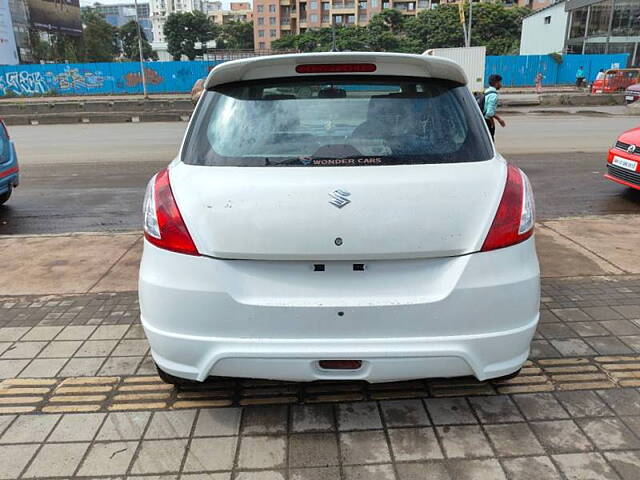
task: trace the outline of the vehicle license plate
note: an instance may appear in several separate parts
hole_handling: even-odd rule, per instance
[[[634,96],[625,96],[625,99],[628,101],[632,101],[634,100]]]
[[[626,159],[616,156],[615,155],[612,163],[615,165],[631,171],[636,171],[637,163],[638,162]]]

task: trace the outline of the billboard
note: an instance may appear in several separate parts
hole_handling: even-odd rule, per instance
[[[0,65],[15,65],[19,63],[16,46],[15,35],[13,29],[12,20],[8,2],[8,0],[0,0]]]
[[[31,23],[38,29],[47,31],[53,33],[61,33],[71,35],[82,35],[82,26],[79,0],[27,0]]]

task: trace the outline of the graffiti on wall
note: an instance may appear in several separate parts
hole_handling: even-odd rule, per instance
[[[11,93],[18,95],[24,95],[43,94],[49,90],[47,83],[41,72],[30,72],[22,70],[23,71],[15,71],[7,72],[0,76],[0,91],[4,96]]]
[[[0,96],[24,96],[53,94],[64,95],[119,94],[142,93],[142,80],[140,72],[140,65],[136,62],[113,62],[111,63],[77,64],[50,64],[13,66],[0,64]],[[193,84],[196,80],[205,76],[213,62],[194,61],[190,62],[149,62],[145,64],[145,75],[148,89],[152,93],[168,93],[189,92]]]
[[[144,68],[146,82],[152,85],[158,85],[162,83],[164,79],[158,72],[152,69],[148,68]],[[133,87],[142,84],[142,77],[141,73],[137,72],[131,72],[123,76],[128,87]]]
[[[106,81],[114,79],[111,77],[102,75],[102,72],[98,71],[93,72],[86,70],[81,71],[77,68],[71,68],[67,67],[64,71],[55,75],[51,72],[47,72],[47,76],[54,87],[62,91],[78,89],[99,89],[103,87]]]
[[[80,89],[102,89],[107,81],[114,79],[108,76],[103,75],[101,71],[81,71],[77,68],[71,68],[67,67],[64,71],[57,73],[51,71],[37,72],[29,72],[24,70],[14,71],[10,71],[0,75],[0,94],[5,95],[12,94],[21,96],[25,95],[44,94],[53,90],[62,92]]]

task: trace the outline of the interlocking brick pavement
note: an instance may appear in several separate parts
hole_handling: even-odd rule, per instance
[[[473,379],[436,379],[380,384],[324,382],[305,384],[252,380],[223,379],[178,390],[162,383],[155,372],[138,318],[136,293],[0,298],[0,478],[113,478],[309,480],[356,479],[509,479],[640,479],[640,332],[640,276],[617,276],[544,280],[542,287],[542,317],[529,361],[518,378],[500,382],[479,382]]]

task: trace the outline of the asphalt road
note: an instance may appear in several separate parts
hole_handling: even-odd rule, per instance
[[[22,184],[8,203],[0,208],[0,234],[40,234],[91,231],[123,231],[140,229],[142,196],[148,178],[175,157],[186,123],[145,123],[140,124],[63,125],[30,127],[12,127],[10,132],[16,144],[22,167]],[[640,123],[640,119],[631,117],[513,116],[508,118],[508,127],[498,131],[498,149],[510,160],[525,170],[531,178],[536,196],[539,217],[545,219],[563,216],[640,212],[640,193],[602,179],[605,153],[619,132]]]

